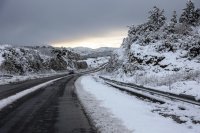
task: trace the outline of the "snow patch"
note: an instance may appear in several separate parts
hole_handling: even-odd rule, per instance
[[[87,60],[83,60],[87,62],[89,68],[96,68],[108,62],[110,57],[100,57],[96,58],[88,58]]]

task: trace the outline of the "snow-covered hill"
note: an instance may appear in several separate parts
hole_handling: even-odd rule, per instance
[[[74,69],[78,68],[78,63],[76,62],[80,59],[80,55],[76,53],[70,51],[64,48],[54,48],[49,46],[37,47],[14,47],[10,45],[1,45],[0,48],[0,70],[1,74],[16,74],[35,73],[45,72],[52,71],[57,71],[70,69]]]
[[[164,10],[160,10],[159,8],[155,7],[149,13],[150,15],[147,22],[143,24],[136,26],[129,26],[128,36],[124,39],[120,49],[116,50],[112,56],[110,60],[109,66],[107,67],[107,71],[112,78],[128,82],[132,82],[137,84],[149,86],[153,87],[167,91],[171,91],[181,93],[185,93],[189,94],[189,90],[193,89],[193,96],[198,88],[195,87],[200,86],[200,10],[195,8],[192,2],[189,1],[178,21],[177,16],[175,11],[169,23],[166,21],[166,17],[164,15]],[[189,88],[188,86],[191,81],[194,83]]]
[[[83,47],[77,47],[75,48],[69,48],[69,50],[70,50],[81,55],[83,59],[89,58],[93,58],[102,57],[111,56],[112,52],[117,49],[115,48],[107,47],[97,48],[99,49],[94,49]]]
[[[88,67],[91,68],[96,68],[108,62],[110,57],[108,55],[107,57],[103,57],[93,58],[89,58],[83,61],[87,62]]]

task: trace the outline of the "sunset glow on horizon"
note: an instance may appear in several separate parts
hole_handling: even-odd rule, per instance
[[[85,38],[76,39],[71,41],[64,41],[56,43],[53,43],[52,46],[57,47],[72,47],[70,48],[79,47],[86,47],[96,49],[96,48],[105,47],[116,47],[114,48],[120,47],[121,43],[122,43],[123,39],[126,35],[126,30],[121,30],[123,31],[120,31],[109,33],[105,35],[99,36],[97,38],[97,36]]]

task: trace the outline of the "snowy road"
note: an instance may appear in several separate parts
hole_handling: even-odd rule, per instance
[[[74,92],[74,84],[75,80],[80,76],[77,75],[70,75],[53,83],[34,92],[27,95],[21,99],[5,108],[0,111],[0,132],[3,133],[46,133],[51,133],[58,132],[56,133],[81,132],[95,132],[94,128],[92,127],[81,106]],[[9,96],[13,95],[13,94],[24,90],[50,80],[58,77],[53,77],[51,78],[37,79],[24,82],[16,84],[0,86],[0,98],[2,99]]]

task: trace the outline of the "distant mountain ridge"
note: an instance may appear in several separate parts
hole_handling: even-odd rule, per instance
[[[75,48],[67,48],[73,52],[80,54],[84,59],[87,58],[95,58],[100,57],[111,56],[115,49],[116,50],[117,48],[106,47],[102,47],[97,49],[95,49],[84,47],[77,47]]]

